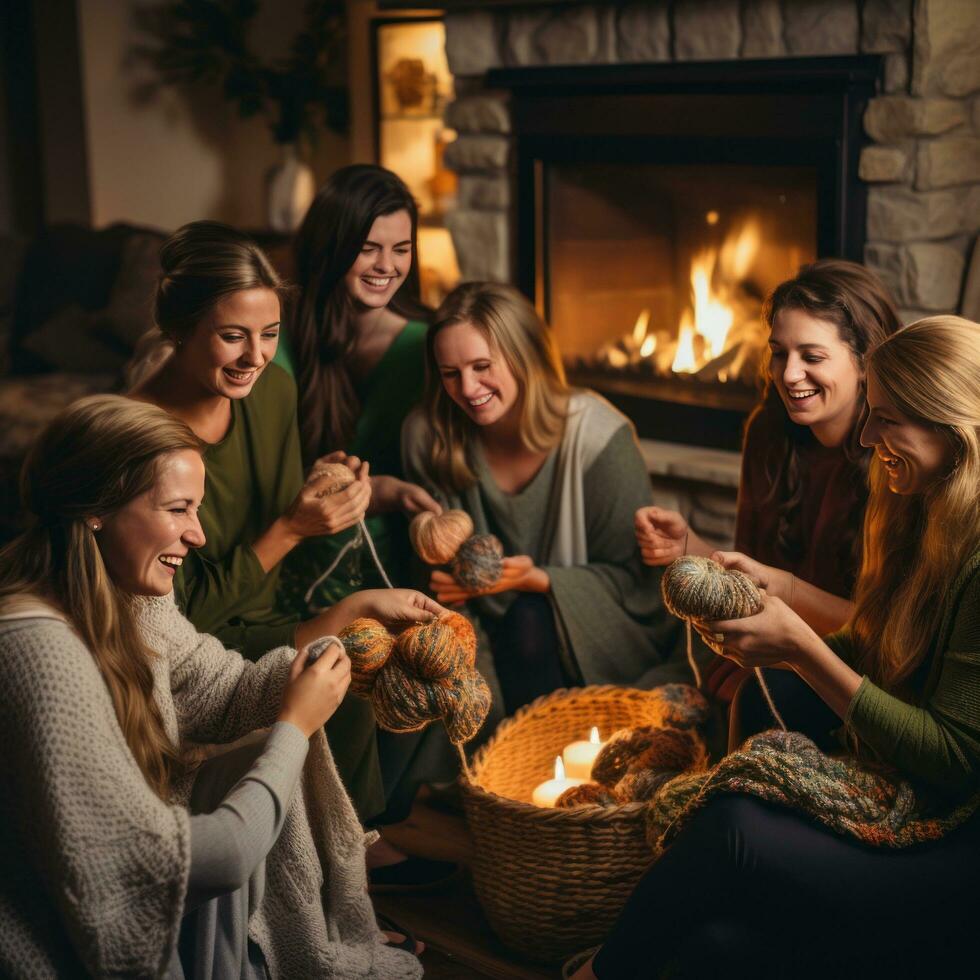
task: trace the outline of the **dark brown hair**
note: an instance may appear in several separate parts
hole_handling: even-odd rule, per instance
[[[428,319],[428,312],[420,302],[417,260],[417,207],[406,185],[394,173],[375,165],[358,164],[339,169],[319,191],[296,237],[295,252],[299,293],[290,322],[290,339],[294,350],[299,396],[299,424],[303,459],[306,466],[326,452],[347,447],[361,410],[347,362],[355,340],[355,309],[344,280],[368,236],[375,219],[405,209],[411,218],[412,266],[389,305],[394,312],[410,319]]]
[[[897,311],[887,291],[878,278],[863,266],[846,260],[826,259],[801,267],[796,277],[780,284],[767,300],[763,312],[764,320],[771,331],[778,315],[784,310],[800,310],[815,318],[835,324],[842,342],[847,345],[863,370],[865,354],[901,327]],[[771,489],[766,501],[778,505],[777,548],[788,561],[799,560],[805,547],[800,526],[800,514],[807,487],[805,464],[800,450],[815,440],[809,427],[796,424],[789,418],[766,363],[766,393],[748,420],[748,426],[760,415],[768,415],[772,429],[781,434],[770,447],[764,463]],[[870,452],[861,447],[859,440],[866,410],[863,398],[843,448],[854,469],[854,478],[862,509],[867,499],[867,475]],[[848,559],[843,564],[858,569],[860,562],[860,521],[850,536],[840,542],[841,555]]]
[[[155,296],[155,321],[161,331],[174,342],[185,339],[197,325],[224,297],[246,289],[266,288],[276,292],[282,300],[286,290],[265,254],[247,235],[219,222],[198,221],[184,225],[165,242],[161,251],[162,271]]]

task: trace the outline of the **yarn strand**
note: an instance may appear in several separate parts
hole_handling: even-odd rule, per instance
[[[394,587],[381,562],[368,527],[363,518],[358,521],[356,534],[344,545],[328,568],[314,581],[305,594],[304,600],[309,611],[315,614],[325,611],[329,607],[317,606],[312,605],[312,598],[316,590],[336,569],[347,553],[367,542],[374,563],[386,587],[390,589]]]

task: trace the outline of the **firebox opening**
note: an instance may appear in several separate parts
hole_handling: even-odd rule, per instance
[[[743,414],[757,397],[757,380],[767,338],[761,315],[763,299],[775,286],[817,255],[817,167],[802,166],[722,164],[666,165],[586,163],[549,163],[544,180],[544,300],[572,380],[619,396],[644,396],[681,404],[705,404]]]

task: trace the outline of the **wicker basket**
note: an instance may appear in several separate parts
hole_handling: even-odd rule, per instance
[[[467,776],[461,778],[464,809],[474,845],[472,869],[476,893],[493,929],[508,946],[535,960],[553,962],[602,941],[652,857],[645,835],[643,803],[583,807],[567,810],[538,808],[529,802],[534,787],[552,774],[555,758],[567,743],[585,738],[594,724],[606,738],[617,729],[662,723],[664,701],[655,693],[612,686],[597,686],[555,692],[532,703],[501,723],[491,740],[476,754]]]

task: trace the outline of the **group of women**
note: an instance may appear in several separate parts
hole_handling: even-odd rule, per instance
[[[127,395],[83,398],[53,422],[28,457],[21,484],[30,527],[0,553],[0,656],[4,689],[0,885],[0,972],[13,975],[418,977],[418,946],[377,928],[365,888],[433,884],[453,868],[404,855],[367,827],[401,817],[419,782],[452,778],[455,760],[441,731],[399,736],[378,731],[368,702],[347,694],[351,666],[339,642],[312,664],[295,652],[367,615],[396,629],[461,606],[478,627],[478,665],[493,687],[497,718],[558,687],[603,682],[647,687],[685,678],[681,629],[660,603],[660,568],[679,555],[713,553],[679,514],[650,506],[649,480],[629,421],[597,395],[568,386],[552,334],[521,295],[506,285],[463,283],[432,313],[418,303],[415,204],[401,180],[378,166],[343,168],[320,191],[296,237],[296,285],[287,287],[249,238],[213,221],[185,225],[164,244],[149,365]],[[716,655],[705,673],[704,690],[729,708],[732,742],[772,724],[750,670],[759,666],[786,722],[830,750],[843,727],[850,750],[960,801],[976,793],[980,739],[980,361],[975,323],[939,316],[902,328],[883,286],[860,265],[825,259],[776,289],[766,306],[770,351],[767,393],[746,429],[735,552],[714,554],[764,587],[765,609],[746,620],[698,625]],[[577,979],[715,974],[773,975],[790,937],[816,942],[831,921],[887,939],[899,908],[923,937],[950,933],[978,862],[976,819],[936,844],[888,854],[846,841],[793,812],[734,795],[709,802],[641,881],[604,946],[568,969]],[[479,532],[496,534],[506,550],[500,582],[478,593],[411,557],[406,524],[417,512],[465,509]],[[345,462],[356,479],[340,492],[323,493],[326,463]],[[759,911],[778,892],[779,929]]]

